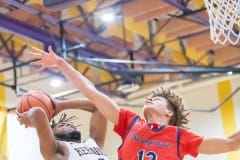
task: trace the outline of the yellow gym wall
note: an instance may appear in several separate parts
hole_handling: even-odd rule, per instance
[[[222,122],[224,130],[224,135],[227,136],[232,135],[230,134],[234,132],[237,130],[236,123],[237,123],[235,115],[235,111],[233,102],[233,98],[231,98],[222,106],[220,110],[222,119]],[[222,101],[228,97],[233,91],[232,90],[231,82],[228,79],[217,84],[218,90],[219,99]],[[239,158],[240,156],[240,152],[233,152],[235,153],[231,153],[227,154],[227,159],[230,160],[234,160]]]
[[[7,151],[8,146],[7,139],[7,118],[6,103],[5,88],[2,86],[0,86],[0,117],[0,160],[7,160],[8,154],[8,149]],[[0,82],[4,81],[4,75],[2,74],[0,74]]]
[[[240,125],[239,120],[239,112],[240,114],[239,106],[240,90],[235,95],[223,104],[220,108],[215,111],[211,112],[212,111],[204,112],[191,112],[190,118],[190,122],[189,126],[191,130],[197,133],[206,137],[225,137],[229,136],[233,133],[240,129],[239,126]],[[200,84],[191,85],[179,91],[180,94],[183,95],[185,103],[189,108],[202,109],[208,110],[216,107],[227,98],[230,94],[238,89],[240,85],[239,76],[234,76],[230,77],[226,76],[227,77],[217,79],[210,81],[204,82]],[[202,160],[202,159],[213,160],[238,160],[240,156],[240,152],[238,151],[236,152],[232,152],[227,154],[211,155],[204,155],[200,154],[197,159]],[[187,157],[186,160],[192,160],[195,158]]]
[[[240,111],[239,106],[240,92],[238,92],[225,104],[227,107],[224,106],[217,110],[213,112],[192,112],[190,116],[190,121],[189,126],[193,132],[195,132],[203,136],[210,137],[219,137],[228,136],[232,133],[239,129],[240,129],[239,118]],[[188,85],[184,87],[179,87],[174,90],[183,96],[185,104],[189,108],[208,109],[216,107],[223,99],[240,86],[240,76],[232,76],[230,77],[226,76],[225,78],[221,78],[199,83]],[[36,135],[35,130],[31,129],[26,129],[18,124],[14,115],[10,115],[12,116],[8,116],[8,123],[9,151],[10,155],[9,160],[23,159],[26,160],[43,160],[38,149],[38,141]],[[106,141],[104,150],[111,160],[117,160],[117,148],[121,143],[120,139],[112,130],[113,124],[109,123]],[[239,152],[234,152],[229,154],[209,155],[204,155],[200,154],[195,160],[239,160],[240,155]],[[68,113],[71,114],[80,115],[79,123],[82,125],[78,128],[82,131],[83,140],[88,136],[88,127],[90,114],[86,114],[86,112],[69,110]],[[141,114],[141,108],[129,108],[131,109],[140,114]],[[195,158],[188,156],[183,160],[192,160]],[[145,100],[143,98],[141,101]],[[24,144],[24,148],[22,147]]]

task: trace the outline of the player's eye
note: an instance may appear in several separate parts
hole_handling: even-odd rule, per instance
[[[57,126],[61,127],[65,125],[64,124],[60,124]]]

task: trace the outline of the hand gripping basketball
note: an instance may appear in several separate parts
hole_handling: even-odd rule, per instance
[[[17,112],[22,113],[28,111],[30,108],[35,107],[41,107],[45,112],[48,118],[48,120],[50,120],[54,114],[54,112],[55,108],[54,103],[51,97],[51,96],[44,92],[38,91],[30,91],[26,93],[21,97],[21,98],[17,106]]]

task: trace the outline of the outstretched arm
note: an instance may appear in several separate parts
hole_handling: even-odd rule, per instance
[[[39,140],[40,146],[40,150],[44,159],[60,159],[58,160],[62,159],[62,154],[61,156],[58,152],[60,149],[59,145],[60,145],[58,141],[56,141],[53,133],[49,125],[48,119],[45,113],[42,109],[42,108],[37,107],[33,107],[27,112],[21,113],[17,113],[20,124],[24,124],[26,128],[27,127],[31,127],[36,128],[37,133]]]
[[[199,153],[208,154],[215,154],[222,153],[239,150],[240,148],[240,130],[232,135],[226,138],[205,138],[201,144],[199,148]]]
[[[66,76],[68,80],[72,82],[74,86],[82,92],[97,108],[102,114],[105,118],[113,122],[114,124],[117,123],[120,109],[119,108],[117,104],[109,97],[96,89],[92,82],[91,82],[79,72],[76,70],[69,64],[63,59],[57,56],[53,51],[51,47],[50,46],[48,50],[49,51],[48,53],[42,50],[36,48],[32,48],[32,53],[40,58],[40,60],[31,64],[38,66],[40,66],[42,70],[43,69],[47,68],[56,67],[60,69],[62,73]]]
[[[52,99],[55,105],[56,109],[56,114],[63,110],[68,109],[79,109],[93,113],[93,112],[97,111],[97,109],[95,105],[88,99],[86,98],[82,98],[67,100],[59,100],[52,98],[54,99]]]

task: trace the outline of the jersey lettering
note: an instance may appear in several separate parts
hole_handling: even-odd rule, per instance
[[[145,153],[145,151],[143,150],[141,150],[139,151],[137,157],[138,155],[138,160],[144,160],[144,157],[147,157],[151,159],[149,160],[157,160],[157,158],[158,158],[156,153],[151,151],[149,151]]]
[[[131,139],[132,140],[136,142],[140,142],[145,144],[146,146],[150,146],[152,145],[165,148],[169,148],[171,144],[169,143],[159,141],[155,140],[151,140],[144,138],[140,137],[136,131],[132,136]]]
[[[99,155],[103,155],[102,151],[98,148],[96,147],[88,147],[90,148],[84,147],[77,147],[79,148],[74,148],[79,155],[80,156],[90,154]]]

